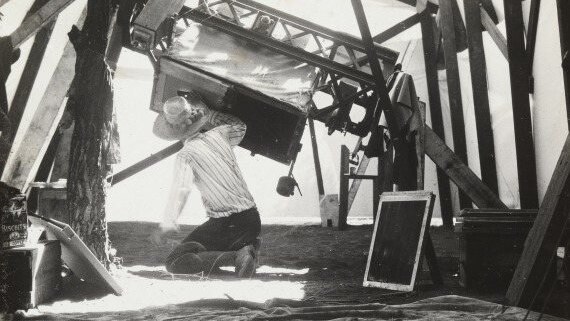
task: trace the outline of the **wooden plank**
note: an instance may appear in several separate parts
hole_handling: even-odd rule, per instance
[[[564,145],[538,213],[537,217],[526,239],[523,251],[506,295],[509,304],[519,306],[532,308],[530,305],[536,294],[540,292],[544,277],[548,273],[558,247],[567,222],[569,218],[570,198],[570,135]]]
[[[526,54],[528,58],[528,67],[530,71],[532,71],[533,65],[537,31],[539,13],[540,9],[540,0],[531,0],[530,10],[528,23],[527,34],[526,38],[527,40]]]
[[[470,67],[476,125],[481,173],[482,181],[492,190],[498,194],[497,172],[496,169],[493,131],[489,106],[486,65],[485,55],[481,30],[480,0],[464,1]]]
[[[538,198],[535,153],[533,139],[531,111],[530,110],[528,72],[528,61],[525,52],[524,27],[522,11],[522,4],[518,1],[505,1],[504,3],[508,50],[510,78],[511,82],[511,94],[513,110],[513,115],[519,186],[521,208],[526,209],[538,208]]]
[[[381,33],[373,37],[374,42],[380,44],[396,36],[402,32],[412,27],[420,22],[422,14],[421,13],[417,13],[387,29]]]
[[[415,147],[417,163],[416,170],[416,190],[424,190],[425,184],[425,134],[424,129],[426,122],[426,107],[424,102],[418,101],[418,110],[420,119],[420,124],[415,135]]]
[[[49,42],[56,20],[54,19],[38,32],[31,49],[15,93],[14,98],[10,107],[8,115],[12,124],[12,136],[9,142],[13,142],[20,124],[20,122],[28,101],[44,56],[45,51]]]
[[[12,44],[13,48],[17,48],[36,33],[59,14],[62,11],[71,4],[75,0],[51,0],[51,1],[38,10],[38,11],[31,16],[25,19],[22,23],[10,36],[10,40]]]
[[[495,208],[506,209],[507,207],[498,197],[495,193],[486,186],[461,160],[443,141],[429,126],[425,126],[425,148],[426,154],[437,166],[443,170],[446,174],[471,200],[478,208]]]
[[[183,7],[185,0],[149,0],[134,22],[133,25],[132,41],[135,46],[145,49],[154,48],[160,37],[157,33],[164,20],[173,14],[178,13]]]
[[[340,162],[340,177],[339,202],[339,206],[338,221],[333,220],[333,226],[338,228],[339,230],[343,230],[347,228],[348,204],[348,189],[349,177],[348,179],[349,171],[349,159],[350,151],[346,145],[341,145]]]
[[[152,154],[146,158],[126,168],[119,172],[108,177],[107,181],[114,185],[149,167],[174,154],[181,150],[183,146],[183,141],[179,141],[175,143],[156,153]]]
[[[320,160],[317,140],[315,132],[314,121],[312,118],[308,118],[308,121],[310,133],[313,158],[315,169],[315,173],[317,181],[317,185],[319,196],[319,206],[321,221],[321,226],[325,227],[329,226],[330,216],[330,207],[326,206],[331,202],[326,202],[325,197],[323,180]],[[316,110],[316,106],[312,102],[312,108]]]
[[[462,96],[456,48],[453,7],[458,5],[450,0],[439,0],[440,9],[441,25],[443,41],[443,47],[447,79],[449,104],[451,119],[451,124],[454,150],[457,156],[461,159],[463,163],[468,164],[464,116],[463,113]],[[463,193],[460,193],[460,204],[461,208],[467,208],[472,206]]]
[[[570,46],[570,2],[563,0],[557,0],[557,7],[559,26],[560,39],[562,62],[563,77],[565,88],[565,96],[568,125],[570,129],[570,125],[570,53],[569,54]]]
[[[354,179],[351,184],[348,194],[348,200],[347,211],[349,214],[357,193],[360,187],[362,180],[363,179]],[[368,167],[370,160],[367,156],[363,155],[363,156],[357,169],[356,174],[357,175],[364,175]]]
[[[489,34],[491,38],[495,43],[505,58],[508,59],[507,42],[506,38],[505,38],[492,19],[487,11],[482,7],[480,7],[481,15],[481,22]]]
[[[34,179],[35,174],[46,151],[51,138],[58,124],[63,112],[65,106],[66,96],[73,79],[74,75],[76,55],[72,45],[69,41],[65,47],[62,55],[33,117],[31,121],[31,125],[22,140],[26,144],[21,144],[17,151],[12,150],[13,155],[11,155],[10,160],[6,167],[2,177],[5,182],[20,189],[25,189],[30,181]],[[85,18],[85,10],[79,19],[77,26],[82,25]]]
[[[311,139],[312,149],[315,168],[315,172],[317,180],[317,186],[319,195],[324,195],[324,187],[321,167],[317,140],[315,132],[314,121],[311,117],[308,120]]]
[[[435,25],[433,17],[426,11],[424,11],[421,22],[422,36],[422,42],[424,50],[424,60],[427,83],[428,95],[432,126],[435,133],[441,137],[445,137],[442,114],[437,65],[437,52],[435,36]],[[437,168],[437,177],[439,193],[439,198],[443,223],[447,227],[453,227],[453,212],[451,200],[451,193],[449,181],[442,169]]]

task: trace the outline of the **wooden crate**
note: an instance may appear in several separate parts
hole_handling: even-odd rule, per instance
[[[159,62],[157,73],[155,76],[152,95],[151,110],[160,111],[164,102],[169,98],[177,95],[179,90],[195,90],[201,95],[206,104],[212,108],[235,115],[241,119],[247,126],[246,134],[239,146],[250,151],[254,154],[258,154],[288,165],[296,158],[301,146],[300,141],[303,134],[307,117],[307,112],[293,106],[245,86],[227,80],[186,63],[175,60],[169,57],[162,57]],[[228,106],[227,102],[231,102],[231,107]]]
[[[474,290],[497,290],[506,291],[523,250],[525,240],[537,214],[537,210],[501,210],[479,209],[465,209],[460,213],[455,229],[459,242],[460,256],[459,261],[460,273],[460,283],[466,288]]]
[[[39,188],[38,193],[38,214],[45,217],[53,219],[70,225],[71,220],[70,216],[67,210],[67,191],[66,187],[57,188],[51,187],[45,187],[43,188]]]
[[[54,297],[61,287],[61,251],[60,242],[56,240],[41,242],[34,246],[28,246],[0,251],[0,311],[5,312],[13,312],[17,310],[26,310],[46,301]]]

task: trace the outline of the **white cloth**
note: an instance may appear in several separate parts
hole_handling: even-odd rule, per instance
[[[198,134],[186,140],[182,149],[177,155],[174,172],[174,176],[169,198],[161,227],[176,226],[176,220],[179,216],[191,190],[192,180],[201,193],[203,202],[208,216],[216,218],[224,217],[255,207],[255,203],[243,178],[232,148],[241,142],[246,132],[246,125],[236,117],[223,113],[212,111],[207,116],[209,125],[214,127],[204,133]]]

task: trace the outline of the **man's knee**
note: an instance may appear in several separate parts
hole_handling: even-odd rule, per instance
[[[203,262],[201,258],[197,254],[193,253],[188,253],[171,260],[167,261],[165,265],[167,271],[171,273],[182,274],[189,274],[198,273],[203,271]]]
[[[173,264],[173,262],[187,254],[195,254],[201,252],[206,251],[206,248],[201,244],[197,242],[185,242],[187,243],[182,243],[175,248],[167,257],[165,261],[167,268]]]

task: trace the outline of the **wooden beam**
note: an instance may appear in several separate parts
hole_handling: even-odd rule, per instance
[[[55,17],[37,33],[32,46],[20,79],[11,105],[9,111],[9,117],[12,124],[12,136],[10,139],[10,143],[12,143],[16,135],[22,117],[28,101],[39,70],[56,21]],[[45,2],[46,1],[36,1],[34,4],[41,2]]]
[[[487,11],[482,7],[480,7],[481,15],[481,22],[489,34],[491,38],[495,43],[505,58],[508,60],[507,41],[492,19]]]
[[[374,42],[380,44],[390,39],[420,22],[422,14],[421,13],[417,13],[413,15],[402,21],[387,29],[381,33],[373,37]]]
[[[185,0],[149,0],[135,20],[133,24],[132,42],[137,47],[144,49],[154,48],[158,41],[159,36],[156,34],[165,19],[174,14],[180,12],[184,5]]]
[[[354,200],[359,189],[362,181],[362,179],[354,179],[352,182],[348,192],[348,201],[347,212],[350,213],[351,208],[354,202]],[[356,174],[357,175],[364,175],[368,167],[370,160],[367,156],[363,155],[363,156],[357,169]]]
[[[348,203],[349,163],[350,151],[346,145],[341,145],[340,154],[340,173],[339,180],[340,178],[339,198],[339,207],[338,220],[333,220],[333,226],[338,228],[340,230],[346,229],[347,225],[348,207]]]
[[[119,172],[108,177],[107,181],[114,185],[149,167],[174,154],[183,148],[183,141],[179,141],[174,143],[166,148],[156,153],[152,154],[148,157],[130,166]]]
[[[427,9],[432,13],[436,13],[438,9],[439,4],[439,0],[428,0],[427,3]],[[411,6],[416,7],[419,5],[417,4],[422,2],[423,1],[411,0],[397,0],[397,1]]]
[[[559,27],[562,62],[562,67],[565,90],[565,96],[567,116],[567,122],[570,129],[570,19],[570,2],[563,0],[557,0],[557,7]]]
[[[320,196],[324,196],[324,187],[322,174],[319,154],[318,147],[317,138],[315,132],[314,121],[311,117],[308,120],[310,132],[312,148],[314,162],[316,178],[317,178],[317,185],[318,191]]]
[[[424,11],[421,22],[422,36],[422,40],[424,52],[424,60],[427,83],[428,95],[432,126],[435,133],[441,137],[445,137],[444,132],[439,85],[437,66],[437,51],[435,37],[435,26],[434,19],[429,12]],[[437,168],[437,176],[441,213],[444,226],[451,228],[453,225],[453,212],[451,200],[451,193],[449,181],[442,169]]]
[[[541,292],[541,285],[545,276],[549,273],[550,268],[569,218],[570,208],[570,137],[567,137],[543,200],[538,212],[537,217],[526,239],[523,251],[520,258],[506,295],[508,301],[510,305],[532,308],[531,304],[537,294]]]
[[[539,13],[541,0],[531,0],[531,3],[529,16],[527,32],[526,41],[527,45],[526,50],[526,54],[528,58],[528,66],[531,76],[532,74],[534,55],[538,23]]]
[[[496,169],[493,131],[489,106],[486,65],[485,55],[481,29],[480,0],[470,0],[464,2],[466,24],[470,66],[475,116],[481,172],[482,181],[492,190],[498,194],[497,172]]]
[[[426,154],[437,166],[443,170],[446,174],[457,186],[461,190],[466,194],[477,207],[482,208],[490,208],[507,209],[507,207],[492,190],[489,189],[461,160],[435,133],[429,126],[425,126],[425,148]]]
[[[29,127],[22,140],[26,144],[21,144],[16,151],[12,150],[12,156],[3,173],[2,179],[7,183],[22,190],[26,188],[29,182],[34,179],[35,174],[46,151],[51,138],[56,129],[65,107],[66,97],[75,73],[74,70],[76,54],[72,45],[69,41],[63,50],[63,54],[46,88],[46,90],[31,121],[32,126]],[[85,11],[78,20],[78,25],[82,24],[85,17]]]
[[[455,34],[453,7],[458,5],[451,0],[440,0],[440,14],[446,72],[447,78],[448,96],[450,112],[454,151],[465,164],[468,163],[466,142],[465,125],[463,112],[462,95],[460,81]],[[461,208],[468,208],[472,206],[463,193],[460,193],[460,204]]]
[[[538,208],[538,199],[535,154],[533,139],[531,111],[530,110],[528,72],[528,61],[525,53],[524,28],[522,10],[522,5],[520,1],[505,1],[504,6],[507,37],[511,91],[515,137],[515,143],[517,158],[518,177],[521,209],[533,209]]]
[[[53,19],[58,16],[58,14],[71,4],[75,0],[51,0],[34,14],[24,20],[20,26],[10,35],[10,40],[14,49],[21,46],[25,41],[31,37]]]

